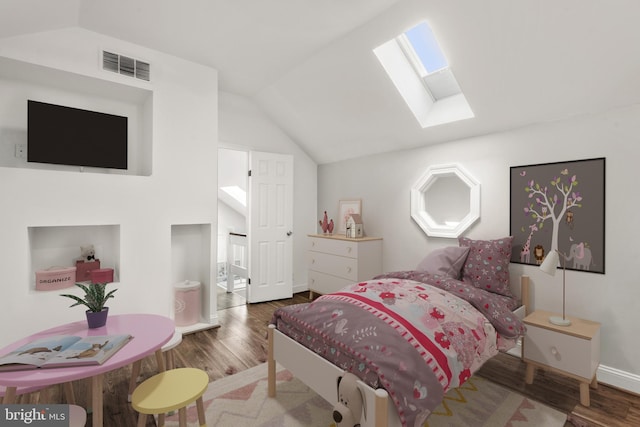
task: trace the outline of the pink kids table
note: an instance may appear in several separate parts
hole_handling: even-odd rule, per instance
[[[129,365],[155,353],[159,371],[164,371],[164,360],[161,350],[162,346],[172,338],[175,330],[174,321],[166,317],[149,314],[110,315],[107,324],[100,328],[88,329],[86,320],[66,324],[43,331],[20,340],[0,349],[1,356],[20,346],[43,337],[57,335],[72,335],[83,336],[118,334],[129,334],[134,337],[122,348],[101,365],[90,366],[37,369],[8,372],[0,372],[0,386],[6,387],[3,403],[15,403],[16,388],[37,389],[46,386],[65,383],[91,377],[93,416],[91,424],[95,427],[103,427],[103,377],[104,373]]]

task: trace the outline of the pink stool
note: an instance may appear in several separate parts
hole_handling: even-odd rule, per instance
[[[69,427],[85,427],[87,419],[87,414],[84,408],[77,405],[69,405]]]
[[[71,404],[75,404],[75,397],[73,389],[71,382],[63,384],[64,393],[67,403]],[[18,387],[16,390],[16,396],[31,393],[42,390],[47,388],[49,386],[32,386],[28,387]],[[6,386],[0,386],[0,403],[3,403],[4,398],[6,394]]]
[[[45,388],[44,386],[33,386],[31,387],[18,387],[16,390],[16,396],[35,392]],[[2,402],[4,398],[6,393],[6,387],[4,386],[0,386],[0,397]]]

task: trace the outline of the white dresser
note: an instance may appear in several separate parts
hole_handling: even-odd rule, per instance
[[[315,293],[322,294],[334,292],[348,285],[356,282],[370,279],[377,275],[382,273],[382,238],[375,237],[349,238],[339,235],[310,234],[309,238],[308,257],[308,278],[310,297]]]

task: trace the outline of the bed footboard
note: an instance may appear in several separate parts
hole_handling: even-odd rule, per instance
[[[300,344],[278,331],[273,324],[268,327],[268,397],[276,397],[276,362],[280,363],[296,377],[306,384],[327,401],[331,403],[336,403],[339,378],[343,375],[344,371]],[[361,423],[361,427],[395,427],[401,425],[393,403],[385,389],[374,389],[361,381],[357,381],[357,385],[362,392],[364,400],[364,408]]]

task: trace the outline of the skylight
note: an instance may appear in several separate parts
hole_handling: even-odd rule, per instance
[[[424,76],[448,67],[448,63],[438,44],[436,39],[427,23],[423,22],[403,33],[411,48],[418,60],[419,64],[424,71],[421,75]]]
[[[446,57],[439,45],[429,25],[425,22],[421,22],[388,42],[373,50],[407,104],[423,128],[474,117],[472,112],[450,67]]]
[[[219,188],[226,193],[243,206],[247,207],[246,206],[246,192],[238,186],[234,185],[235,186],[226,186]]]

